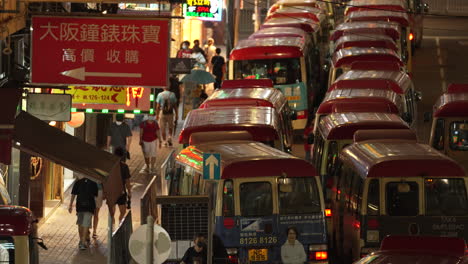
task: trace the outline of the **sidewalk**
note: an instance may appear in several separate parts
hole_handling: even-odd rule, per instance
[[[97,231],[98,239],[92,239],[89,249],[81,251],[78,248],[78,230],[76,224],[76,214],[74,209],[72,214],[68,213],[68,207],[70,199],[71,187],[65,193],[63,202],[48,219],[39,223],[39,236],[43,238],[48,249],[47,251],[39,248],[41,264],[84,263],[106,263],[107,259],[107,246],[108,206],[104,203],[99,214],[99,222]],[[127,161],[131,172],[132,192],[132,209],[133,231],[140,226],[140,198],[144,191],[152,176],[142,171],[144,164],[143,155],[139,144],[139,131],[135,130],[133,133],[132,142],[130,148],[131,160]],[[178,149],[177,137],[173,137],[174,147],[172,148],[165,147],[157,150],[157,157],[156,168],[160,167],[162,163],[173,148]],[[177,133],[183,125],[180,120]],[[115,217],[118,218],[119,214],[117,211]]]

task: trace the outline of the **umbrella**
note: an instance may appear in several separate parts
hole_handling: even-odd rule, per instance
[[[192,82],[198,84],[207,84],[215,82],[215,76],[210,73],[204,70],[197,69],[193,69],[190,74],[184,76],[181,80],[181,82]]]

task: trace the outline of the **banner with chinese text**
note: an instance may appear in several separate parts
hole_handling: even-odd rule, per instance
[[[86,17],[58,17],[36,16],[32,18],[32,53],[31,82],[47,84],[125,86],[137,86],[166,87],[167,83],[168,45],[168,20],[144,18]]]

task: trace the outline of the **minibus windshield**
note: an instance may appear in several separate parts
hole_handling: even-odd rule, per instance
[[[256,216],[267,216],[273,214],[272,191],[271,184],[268,182],[249,182],[240,184],[240,190],[239,194],[240,198],[241,215],[249,217]]]
[[[317,185],[315,179],[311,178],[288,178],[288,184],[292,186],[287,192],[283,192],[279,189],[279,203],[280,215],[295,214],[306,214],[317,213],[321,212],[320,200]]]
[[[458,122],[452,122],[450,126],[450,145],[451,149],[457,150],[468,151],[468,120],[464,121]]]
[[[468,205],[466,188],[464,179],[450,179],[430,178],[425,180],[425,193],[426,215],[439,216],[464,216],[468,215]]]
[[[0,264],[7,264],[5,263],[11,264],[15,263],[14,260],[15,249],[14,242],[13,238],[9,236],[0,236]]]
[[[272,80],[275,85],[287,84],[291,84],[301,82],[301,71],[300,62],[298,58],[289,58],[287,59],[278,59],[256,60],[250,60],[234,61],[234,67],[235,79],[258,79],[267,78]]]

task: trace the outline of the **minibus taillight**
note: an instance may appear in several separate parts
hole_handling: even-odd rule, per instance
[[[297,111],[297,119],[304,119],[308,116],[306,116],[306,111]]]
[[[353,220],[353,223],[352,224],[354,228],[359,229],[360,229],[360,222],[357,220]]]
[[[379,223],[377,219],[369,219],[368,222],[367,227],[368,225],[368,229],[378,229],[379,227]]]
[[[414,34],[412,33],[410,33],[408,37],[408,38],[411,42],[414,38]]]
[[[325,216],[327,217],[331,217],[332,215],[332,210],[330,209],[325,209]]]
[[[238,253],[237,248],[228,248],[226,249],[228,256],[228,263],[231,264],[237,264],[238,262]]]
[[[327,260],[328,258],[327,246],[325,245],[309,245],[309,259],[310,261],[314,261],[321,260],[319,261]]]

